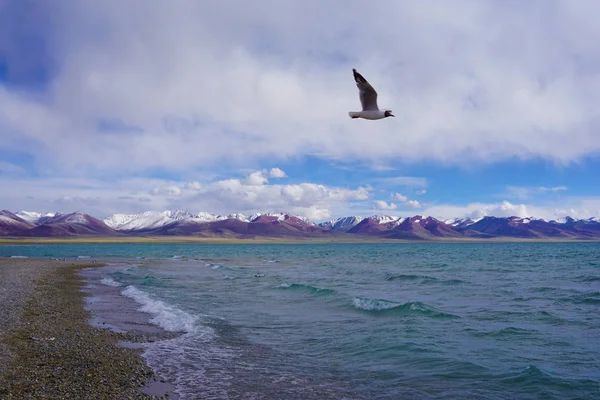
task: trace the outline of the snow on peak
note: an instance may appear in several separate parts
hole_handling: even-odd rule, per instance
[[[168,218],[175,221],[178,220],[183,220],[193,218],[197,216],[186,211],[181,209],[176,209],[178,210],[167,210],[162,212],[163,215]]]
[[[187,221],[201,223],[230,219],[237,219],[241,221],[248,222],[252,221],[262,215],[271,217],[275,217],[278,221],[282,221],[290,217],[287,213],[268,213],[264,214],[258,213],[249,216],[239,213],[231,214],[227,216],[221,215],[214,215],[207,212],[190,213],[184,210],[179,209],[177,210],[168,210],[160,212],[156,211],[148,211],[138,214],[115,214],[105,219],[104,223],[110,227],[117,230],[141,230],[158,228],[177,221]],[[312,224],[314,224],[306,218],[296,217],[306,222]]]
[[[476,223],[483,219],[484,217],[475,218],[467,217],[465,218],[454,218],[443,221],[445,224],[450,225],[454,227],[466,227]]]
[[[561,217],[557,218],[553,221],[551,221],[559,224],[563,224],[571,222],[575,222],[576,220],[569,216],[564,216],[566,217]]]
[[[115,214],[105,219],[104,223],[110,227],[117,230],[135,230],[148,229],[160,227],[173,222],[175,219],[171,218],[172,212],[170,211],[159,212],[155,211],[148,211],[138,214]]]
[[[42,214],[37,212],[32,212],[28,211],[22,210],[14,214],[16,215],[24,220],[31,222],[35,222],[42,217]]]
[[[351,216],[347,217],[342,217],[335,220],[326,221],[317,225],[323,228],[328,229],[339,231],[346,231],[350,229],[364,220],[366,218],[359,216]]]
[[[216,216],[206,212],[199,212],[195,214],[191,214],[187,213],[187,217],[181,219],[187,219],[196,222],[210,222],[223,219],[226,219],[226,217],[220,216]]]
[[[238,213],[232,213],[234,214],[230,214],[225,218],[228,219],[236,219],[245,222],[249,222],[251,217],[244,215],[246,214]]]
[[[14,215],[16,215],[24,220],[29,221],[27,222],[37,223],[43,218],[49,218],[53,217],[57,214],[55,213],[48,213],[44,214],[36,212],[21,210]]]
[[[396,222],[400,221],[401,218],[396,216],[382,215],[373,215],[368,218],[379,223],[380,224],[384,224]]]
[[[266,213],[262,215],[273,217],[276,217],[278,221],[282,221],[286,219],[287,214],[283,213]]]
[[[84,225],[89,223],[89,221],[86,215],[80,212],[76,212],[71,214],[66,215],[66,218],[63,219],[63,222],[70,223],[82,224]]]

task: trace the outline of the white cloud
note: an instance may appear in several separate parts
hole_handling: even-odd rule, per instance
[[[359,188],[354,190],[331,187],[310,183],[305,183],[290,185],[267,184],[263,185],[250,185],[242,181],[233,179],[224,181],[219,181],[205,186],[193,196],[178,200],[172,207],[183,207],[187,204],[192,204],[215,213],[223,213],[240,212],[247,213],[271,211],[289,212],[309,218],[316,219],[328,218],[336,208],[345,207],[351,202],[368,200],[369,194],[365,188]]]
[[[380,200],[374,200],[373,202],[376,209],[379,210],[395,210],[397,207],[398,206],[394,203],[388,203],[384,201]]]
[[[268,178],[265,176],[263,171],[255,171],[247,176],[244,181],[245,184],[254,186],[258,186],[263,185],[268,182]]]
[[[421,208],[422,206],[420,202],[416,200],[409,200],[409,198],[399,193],[392,194],[392,198],[399,201],[406,207],[413,209],[417,208]]]
[[[397,200],[402,202],[406,202],[408,199],[407,197],[399,193],[395,193],[392,197]]]
[[[427,190],[425,189],[420,189],[422,190],[418,190],[414,193],[417,195],[423,195],[427,193]]]
[[[102,218],[114,213],[135,213],[151,210],[160,210],[182,208],[195,212],[204,211],[216,214],[229,214],[235,212],[250,214],[256,212],[287,212],[316,220],[320,220],[345,214],[353,204],[364,204],[370,197],[369,190],[363,187],[352,189],[335,187],[306,182],[297,184],[282,185],[278,184],[250,185],[243,179],[224,179],[197,185],[193,182],[178,182],[150,179],[128,179],[107,183],[93,180],[71,179],[23,179],[10,181],[12,190],[0,192],[0,207],[15,211],[23,209],[42,212],[66,212],[81,211]],[[6,186],[6,182],[0,175],[0,186]]]
[[[409,200],[404,203],[404,205],[410,208],[416,209],[417,208],[421,208],[422,206],[420,202],[416,200]]]
[[[32,22],[22,28],[11,22],[12,13],[0,11],[0,46],[10,65],[28,64],[31,54],[18,50],[17,31],[42,40],[54,72],[45,87],[35,92],[0,86],[0,128],[13,149],[29,151],[33,142],[40,167],[49,166],[65,171],[94,169],[134,172],[157,166],[172,170],[184,170],[226,161],[242,165],[259,160],[272,160],[311,154],[335,160],[360,159],[384,164],[390,160],[471,165],[518,157],[537,157],[568,163],[600,151],[598,130],[600,91],[599,59],[594,44],[600,37],[600,27],[595,19],[600,7],[595,1],[530,2],[517,7],[498,2],[446,1],[433,11],[423,2],[399,1],[382,2],[380,7],[366,7],[359,1],[346,1],[342,9],[335,1],[276,4],[265,0],[242,5],[231,1],[212,3],[190,1],[170,2],[148,0],[79,2],[57,0],[52,7],[40,3],[30,7]],[[349,120],[347,111],[359,108],[357,91],[351,76],[351,67],[357,67],[378,90],[380,106],[394,109],[398,118],[375,121]],[[122,121],[122,132],[98,130],[99,120]],[[98,37],[97,29],[108,33]]]
[[[244,183],[248,185],[258,186],[263,185],[269,182],[268,178],[282,178],[287,177],[285,172],[279,168],[273,168],[270,170],[264,169],[259,171],[255,171],[247,175],[248,176],[244,179]]]
[[[279,168],[272,168],[269,172],[269,177],[274,178],[283,178],[287,177],[286,173],[282,170]]]

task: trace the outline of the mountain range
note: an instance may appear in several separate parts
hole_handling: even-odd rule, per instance
[[[34,212],[22,211],[14,213],[3,209],[0,213],[0,236],[19,237],[138,236],[193,236],[197,237],[250,239],[255,238],[367,238],[416,240],[513,238],[528,239],[600,239],[600,218],[578,219],[567,217],[550,221],[534,218],[506,217],[492,217],[440,220],[430,216],[397,217],[376,215],[368,217],[350,216],[317,224],[305,218],[283,213],[213,215],[205,212],[191,213],[183,210],[149,211],[138,214],[115,214],[103,220],[80,212],[43,214]]]

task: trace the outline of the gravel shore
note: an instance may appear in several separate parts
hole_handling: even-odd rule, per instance
[[[89,316],[83,305],[82,279],[76,272],[83,266],[75,263],[36,259],[20,259],[0,258],[0,399],[152,399],[157,397],[144,394],[139,388],[154,379],[154,373],[143,361],[136,350],[116,346],[119,340],[137,341],[144,340],[127,334],[116,334],[104,329],[93,328],[87,323]]]
[[[6,335],[16,327],[19,321],[22,309],[25,303],[31,298],[34,289],[35,283],[39,278],[53,271],[60,266],[69,265],[60,261],[6,258],[0,258],[0,376],[2,376],[13,355],[9,346],[5,342]]]

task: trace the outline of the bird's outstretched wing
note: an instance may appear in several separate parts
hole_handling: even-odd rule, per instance
[[[360,101],[361,101],[363,111],[366,110],[378,110],[377,99],[377,93],[373,87],[369,83],[356,69],[353,69],[353,73],[356,84],[359,90]]]

